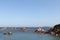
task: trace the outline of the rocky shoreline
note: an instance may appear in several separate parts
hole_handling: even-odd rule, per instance
[[[40,28],[36,30],[35,31],[35,32],[40,33],[49,34],[57,36],[60,36],[60,24],[55,25],[54,27],[49,29],[50,30],[44,31],[46,30],[42,31],[44,30]],[[39,31],[39,29],[40,29],[40,30]]]
[[[49,34],[57,36],[60,36],[60,24],[58,24],[56,25],[52,28],[48,29],[50,30],[45,30],[40,27],[38,29],[34,30],[31,31],[33,32],[46,34]],[[29,31],[28,28],[24,27],[20,28],[15,27],[11,28],[7,27],[9,28],[5,27],[2,27],[4,28],[0,28],[0,30],[20,30],[24,32],[28,32]],[[3,33],[6,34],[11,34],[13,32],[5,32],[7,33]]]
[[[48,31],[48,33],[49,33],[53,35],[60,36],[60,24],[55,25],[52,29],[51,27]]]

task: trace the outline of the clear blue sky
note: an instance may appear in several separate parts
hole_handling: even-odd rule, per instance
[[[52,26],[56,24],[59,24],[60,22],[60,0],[0,0],[0,26]]]

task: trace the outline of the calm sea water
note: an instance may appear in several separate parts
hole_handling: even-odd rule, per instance
[[[32,32],[33,29],[34,31],[34,28],[32,28],[28,29],[32,31],[27,32],[23,32],[19,30],[6,30],[4,31],[0,30],[0,40],[60,40],[60,36],[54,36],[47,34],[40,34]],[[6,32],[10,32],[8,31],[13,32],[13,35],[5,35],[2,33]],[[46,29],[46,28],[45,27],[45,29]]]

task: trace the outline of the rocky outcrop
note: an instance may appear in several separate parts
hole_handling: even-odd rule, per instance
[[[56,36],[60,35],[60,24],[58,24],[56,25],[52,28],[48,30],[49,33],[53,35],[57,35]]]
[[[37,28],[39,29],[35,30],[35,32],[40,33],[45,33],[45,30],[41,28]]]
[[[12,35],[12,32],[5,32],[4,35]]]

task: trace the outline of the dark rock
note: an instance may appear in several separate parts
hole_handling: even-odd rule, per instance
[[[53,28],[51,28],[47,31],[51,34],[56,35],[60,35],[60,24],[55,25]]]

